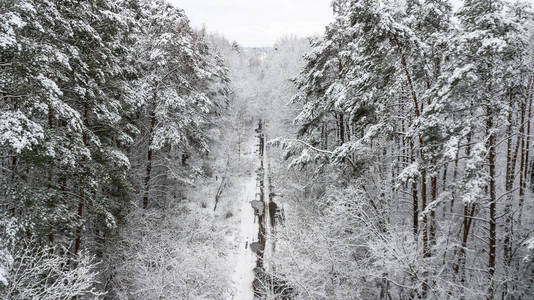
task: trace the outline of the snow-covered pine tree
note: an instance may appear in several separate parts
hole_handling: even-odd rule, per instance
[[[36,253],[47,247],[57,253],[59,260],[72,262],[75,268],[82,259],[84,267],[80,272],[87,272],[88,258],[80,254],[83,228],[89,226],[96,237],[102,237],[105,231],[113,228],[124,208],[125,172],[129,165],[128,159],[119,148],[118,137],[124,134],[119,124],[121,78],[118,63],[123,50],[115,43],[123,27],[116,13],[118,8],[106,1],[86,3],[43,1],[4,1],[2,5],[2,18],[7,21],[2,29],[3,48],[2,59],[6,61],[1,87],[3,99],[1,140],[4,163],[10,161],[9,174],[4,173],[2,179],[9,188],[2,195],[2,217],[18,230],[3,232],[10,235],[10,250],[29,247],[26,239],[31,238]],[[81,284],[92,291],[94,275],[80,280],[91,280]],[[15,257],[12,267],[20,270],[26,266]],[[83,290],[74,289],[71,295],[84,294]],[[96,250],[95,243],[86,249]],[[112,197],[111,192],[117,192],[118,197]],[[58,268],[70,268],[67,263]],[[22,290],[10,291],[25,294]]]
[[[137,86],[136,95],[140,104],[140,109],[146,111],[149,119],[140,122],[148,122],[148,126],[140,124],[141,128],[147,128],[148,139],[145,165],[146,169],[143,186],[143,207],[148,208],[151,197],[161,192],[166,193],[152,188],[155,184],[153,171],[155,155],[161,152],[164,164],[173,164],[181,157],[180,161],[184,161],[190,151],[206,151],[206,126],[210,115],[223,107],[228,94],[226,69],[222,65],[222,61],[209,50],[203,35],[192,30],[182,10],[178,9],[163,1],[139,1],[140,9],[144,18],[139,20],[140,32],[136,39],[135,50],[137,63],[142,67],[142,74],[133,84]],[[162,165],[158,172],[163,172],[162,177],[170,176],[179,181],[188,181],[187,176],[183,177],[179,174],[172,174]]]
[[[16,274],[33,274],[40,277],[39,272],[54,272],[56,281],[77,279],[76,285],[44,292],[39,297],[43,299],[69,297],[86,294],[99,295],[92,255],[98,260],[104,255],[110,239],[130,211],[135,188],[144,176],[131,173],[129,164],[138,162],[139,146],[135,143],[148,144],[148,137],[144,133],[145,121],[155,117],[151,146],[171,154],[199,149],[206,150],[206,132],[221,110],[225,109],[229,92],[224,62],[206,45],[204,33],[191,30],[183,12],[162,1],[47,1],[1,1],[0,6],[0,117],[0,183],[7,188],[0,191],[0,236],[2,240],[0,252],[0,291],[30,299],[39,284],[45,289],[54,284],[53,278],[21,284]],[[159,89],[156,111],[150,110],[153,97],[142,97],[148,84],[151,96],[155,86]],[[35,264],[21,261],[20,253],[33,253]],[[186,175],[169,174],[177,177],[193,176],[198,171],[189,169]],[[60,263],[56,269],[51,269],[51,261]],[[43,260],[43,253],[50,253],[50,259]],[[161,85],[153,85],[155,77]]]
[[[308,55],[307,65],[296,81],[299,92],[295,98],[303,106],[297,121],[301,130],[299,140],[279,140],[293,159],[292,166],[302,165],[332,171],[334,166],[355,166],[356,172],[335,177],[333,172],[317,173],[317,182],[329,181],[333,185],[362,187],[368,195],[380,195],[376,201],[370,196],[370,206],[364,209],[366,218],[378,216],[357,231],[374,233],[381,223],[391,226],[405,225],[406,211],[394,211],[395,201],[411,200],[411,226],[418,246],[409,250],[406,244],[401,248],[420,254],[420,260],[408,262],[397,250],[385,263],[397,265],[377,277],[378,282],[411,283],[401,288],[399,296],[442,297],[454,295],[467,297],[494,296],[497,285],[504,296],[525,294],[525,278],[520,275],[517,256],[510,261],[510,253],[525,249],[518,242],[525,239],[526,232],[502,235],[504,259],[497,259],[500,250],[496,245],[501,235],[497,234],[498,216],[503,208],[502,228],[517,229],[519,220],[509,212],[520,211],[524,200],[529,147],[530,110],[529,97],[531,74],[527,62],[532,50],[528,46],[530,34],[527,29],[533,19],[525,2],[468,1],[454,14],[448,1],[335,1],[336,21],[328,29],[334,29],[347,40],[340,51],[329,51],[336,40],[328,31]],[[320,120],[335,111],[334,107],[341,107],[351,126],[351,137],[342,146],[330,145],[323,147],[324,135],[321,131]],[[343,80],[334,83],[333,70],[326,62],[336,62],[341,56],[343,64]],[[489,258],[487,271],[477,271],[478,259],[483,253]],[[396,228],[386,240],[395,244],[404,233]],[[347,200],[335,194],[334,189],[323,198],[330,205],[334,199]],[[387,252],[387,242],[377,242],[371,247]],[[503,155],[501,137],[509,143],[508,156]],[[497,183],[501,178],[508,186],[501,192]],[[475,239],[489,233],[488,244]],[[499,169],[502,162],[506,162],[508,175]],[[459,229],[458,238],[451,233]]]

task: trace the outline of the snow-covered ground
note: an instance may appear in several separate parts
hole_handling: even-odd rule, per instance
[[[232,278],[235,292],[234,300],[253,300],[253,292],[252,283],[254,279],[254,274],[253,269],[256,264],[256,255],[250,249],[250,243],[257,241],[258,225],[255,221],[254,210],[249,202],[255,199],[255,195],[258,189],[256,185],[256,176],[253,171],[247,177],[243,177],[240,181],[240,194],[235,196],[235,201],[240,201],[238,217],[240,221],[239,232],[237,239],[238,246],[235,255],[235,267]],[[256,141],[251,138],[247,145],[249,151],[247,155],[257,155],[255,151],[255,145]],[[252,160],[258,162],[259,165],[259,160]]]

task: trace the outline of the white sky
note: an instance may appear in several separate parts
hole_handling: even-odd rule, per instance
[[[332,10],[330,6],[331,0],[168,0],[178,7],[184,9],[194,27],[206,26],[208,31],[222,34],[231,41],[235,40],[243,46],[254,47],[272,46],[280,37],[294,34],[300,37],[323,33],[325,27],[332,19]]]

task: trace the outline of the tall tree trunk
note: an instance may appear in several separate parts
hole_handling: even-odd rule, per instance
[[[521,143],[521,150],[519,168],[519,203],[521,207],[523,201],[526,176],[525,172],[526,166],[525,164],[526,160],[526,147],[525,124],[525,105],[521,105],[521,125],[520,129]]]
[[[408,67],[406,57],[404,53],[403,49],[396,35],[393,35],[393,40],[397,46],[398,49],[401,56],[401,64],[406,77],[412,98],[413,102],[415,118],[420,118],[420,112],[418,99]],[[426,169],[423,168],[421,172],[421,211],[424,211],[426,208]],[[428,243],[427,218],[424,214],[422,219],[423,239],[423,252],[425,257],[431,256],[428,250]],[[418,137],[420,153],[422,159],[422,154],[421,150],[423,147],[423,141],[420,135]]]
[[[54,223],[51,221],[49,225],[48,240],[51,247],[53,246],[54,242]],[[48,125],[51,131],[54,127],[54,120],[52,108],[49,105],[48,112]],[[48,169],[48,190],[51,190],[53,187],[53,168]]]
[[[402,138],[401,136],[402,155],[402,159],[401,162],[402,162],[401,166],[404,168],[408,163],[409,160],[408,155],[408,146],[406,142],[407,141],[405,127],[405,122],[403,118],[401,121]],[[411,145],[409,150],[413,150],[413,145]],[[398,173],[400,173],[400,170],[398,170]],[[415,158],[412,160],[415,161]]]
[[[433,204],[431,211],[430,220],[430,232],[429,241],[431,246],[435,245],[436,243],[436,225],[435,218],[436,220],[435,207],[435,202],[437,199],[437,179],[436,175],[432,175],[431,178],[431,200]]]
[[[150,185],[151,177],[152,166],[153,156],[153,151],[152,146],[154,137],[154,133],[156,122],[157,95],[158,93],[158,82],[159,81],[155,80],[154,85],[154,92],[152,102],[151,118],[149,136],[147,157],[147,161],[145,181],[145,191],[143,199],[143,209],[147,209],[149,204]]]
[[[415,115],[418,119],[420,115],[419,105],[417,97],[417,94],[414,88],[413,82],[409,71],[408,69],[406,57],[399,41],[396,35],[395,36],[394,34],[393,39],[395,43],[396,44],[401,56],[401,63],[404,73],[405,73],[412,98],[414,107],[414,108]]]
[[[77,256],[81,247],[81,242],[82,226],[83,225],[79,224],[76,229],[75,234],[74,254],[75,258],[74,263],[74,268],[77,268],[79,262],[76,256]],[[80,181],[80,200],[78,206],[77,212],[78,220],[80,223],[82,222],[84,205],[84,197],[85,197],[83,189],[83,183],[84,182]]]
[[[534,96],[534,80],[532,80],[528,89],[527,95],[528,109],[528,114],[526,123],[527,127],[525,156],[524,160],[523,172],[522,193],[520,193],[519,203],[518,222],[519,226],[521,224],[522,214],[524,199],[523,195],[527,187],[527,183],[529,164],[529,157],[530,145],[531,141],[530,139],[531,127],[532,105],[533,100]]]
[[[494,283],[494,278],[496,262],[496,200],[495,177],[495,135],[493,131],[493,113],[490,107],[487,107],[486,133],[488,136],[487,144],[488,154],[489,176],[489,232],[488,255],[488,276],[489,286],[487,298],[489,299],[493,299],[495,290]]]
[[[512,159],[512,121],[513,99],[513,95],[510,87],[509,94],[509,110],[507,118],[508,124],[506,132],[507,135],[506,156],[505,191],[507,200],[505,204],[504,211],[505,220],[504,229],[503,253],[504,263],[507,264],[510,260],[512,248],[511,239],[513,217],[512,212],[513,194],[512,194],[515,172],[515,168],[517,153],[515,153]],[[521,118],[519,124],[520,131],[518,136],[521,140],[516,144],[516,148],[520,144],[524,145],[522,136],[524,117],[524,113],[521,111]],[[503,289],[503,298],[506,294],[507,286],[505,282]],[[521,155],[521,162],[523,162],[523,152]],[[524,147],[520,147],[522,152]]]
[[[77,210],[77,215],[79,224],[76,229],[75,233],[74,254],[75,258],[73,267],[77,268],[79,262],[76,256],[77,256],[81,247],[82,224],[85,198],[85,192],[84,188],[85,184],[85,175],[83,174],[84,170],[83,169],[80,178],[79,197],[80,197]],[[88,140],[87,132],[89,124],[88,117],[89,112],[89,108],[87,103],[85,103],[84,108],[84,116],[83,114],[85,128],[83,129],[82,138],[84,146],[88,146]],[[82,168],[86,168],[85,164],[87,157],[83,156],[82,159]]]
[[[459,146],[456,152],[453,173],[453,180],[452,182],[456,183],[457,178],[458,174],[458,169],[459,157],[460,150]],[[450,211],[452,214],[454,211],[455,200],[457,196],[456,189],[453,190],[453,195],[451,200],[451,204]]]
[[[524,188],[525,176],[524,172],[525,168],[526,141],[525,132],[525,105],[521,105],[521,125],[520,129],[521,143],[521,150],[519,168],[519,203],[523,203],[524,192]]]
[[[427,195],[426,169],[423,168],[421,172],[421,203],[422,221],[422,225],[421,223],[423,234],[423,256],[426,257],[430,257],[430,253],[428,243],[428,220],[427,213],[425,212],[427,205]]]
[[[339,132],[339,139],[340,145],[343,145],[345,141],[345,129],[344,114],[345,113],[341,112],[337,115],[338,120]],[[341,81],[343,78],[343,66],[342,62],[340,58],[338,58],[338,79]],[[342,46],[341,42],[340,41],[339,46],[340,50]]]
[[[413,102],[415,117],[418,118],[420,117],[419,103],[418,102],[417,96],[410,73],[408,69],[406,57],[399,41],[396,35],[391,36],[397,47],[401,56],[401,64],[406,77],[412,98]],[[413,182],[412,187],[413,198],[414,216],[414,233],[417,233],[416,224],[417,226],[418,221],[416,220],[418,212],[419,211],[415,209],[418,207],[417,198],[417,184]],[[421,176],[421,190],[422,202],[421,211],[424,211],[426,204],[426,170],[423,169]],[[426,235],[427,235],[426,226],[426,216],[423,215],[423,252],[425,257],[427,257],[428,253],[427,245],[426,244],[427,240]],[[413,142],[411,139],[410,143],[411,153],[411,162],[414,163],[415,161],[413,148],[414,148]],[[423,146],[422,139],[419,135],[419,144],[420,150]]]
[[[463,208],[463,222],[462,231],[463,229],[461,246],[458,250],[458,258],[456,263],[454,267],[455,274],[460,276],[460,286],[464,287],[465,279],[465,272],[466,256],[467,244],[471,227],[472,221],[476,207],[475,202],[471,205],[468,203],[464,203]],[[467,142],[467,146],[465,151],[468,158],[471,156],[471,150],[472,132],[469,132],[466,138]],[[458,160],[459,150],[456,155]],[[456,167],[457,169],[457,161],[456,163]]]
[[[418,198],[417,189],[417,181],[413,179],[411,190],[412,196],[413,218],[413,229],[414,237],[417,242],[418,239],[418,230],[419,226],[418,222],[419,218]],[[415,152],[413,139],[409,139],[410,155],[410,160],[412,164],[415,162]]]

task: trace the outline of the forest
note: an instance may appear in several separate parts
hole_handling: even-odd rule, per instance
[[[211,28],[193,26],[184,9],[165,0],[0,0],[0,299],[288,299],[534,299],[534,154],[532,132],[534,89],[534,2],[525,0],[332,0],[333,19],[319,36],[301,37],[287,35],[270,47],[246,47]]]

